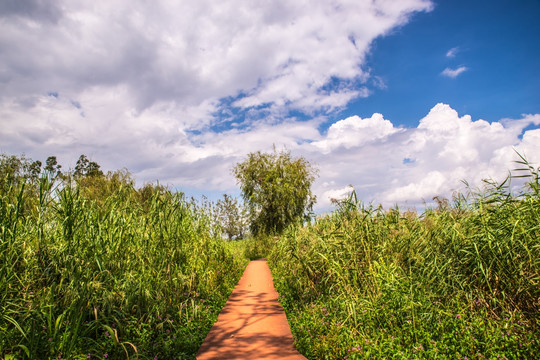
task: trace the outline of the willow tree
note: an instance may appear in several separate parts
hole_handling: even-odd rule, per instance
[[[316,169],[303,157],[292,157],[289,151],[284,150],[279,152],[274,148],[273,153],[264,153],[260,152],[250,153],[245,160],[234,167],[233,172],[240,186],[245,205],[248,207],[250,216],[250,231],[255,235],[280,234],[290,224],[308,219],[312,211],[316,198],[310,189],[317,173]]]

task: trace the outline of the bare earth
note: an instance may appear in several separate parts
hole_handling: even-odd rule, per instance
[[[307,360],[294,347],[292,335],[283,309],[277,300],[278,296],[273,284],[272,275],[265,259],[250,261],[243,275],[218,317],[217,321],[211,329],[197,355],[197,360],[216,359],[224,360],[235,359],[270,359]]]

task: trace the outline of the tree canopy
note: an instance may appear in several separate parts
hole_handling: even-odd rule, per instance
[[[307,219],[312,211],[316,198],[310,189],[317,173],[316,169],[303,157],[292,157],[289,151],[283,150],[278,152],[274,147],[273,153],[264,153],[260,152],[250,153],[245,160],[234,167],[233,172],[241,188],[243,199],[250,212],[250,229],[253,235],[266,234],[279,234],[290,224]]]

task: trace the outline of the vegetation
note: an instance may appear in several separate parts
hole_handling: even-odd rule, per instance
[[[306,160],[275,151],[271,154],[253,153],[234,169],[249,211],[250,229],[259,236],[241,241],[223,241],[246,238],[246,218],[244,205],[227,195],[215,203],[203,198],[200,203],[159,185],[147,184],[138,190],[127,169],[103,174],[98,164],[81,155],[75,173],[64,173],[53,155],[43,164],[24,157],[0,155],[0,359],[192,359],[245,267],[247,260],[268,255],[276,286],[300,351],[310,359],[370,359],[374,358],[419,359],[534,359],[540,350],[540,171],[522,158],[518,175],[500,184],[488,182],[481,191],[456,194],[451,201],[437,197],[438,208],[419,214],[361,204],[353,192],[348,199],[336,202],[336,211],[310,223],[302,222],[316,200],[309,189],[316,173]],[[528,182],[519,193],[511,193],[510,181],[518,177]]]
[[[236,165],[233,171],[240,185],[244,201],[249,210],[250,218],[250,227],[252,234],[264,236],[275,234],[281,234],[286,227],[295,223],[300,223],[309,217],[316,199],[311,190],[311,186],[315,178],[316,171],[304,157],[293,158],[288,151],[277,152],[275,148],[273,153],[268,154],[259,152],[249,154],[246,160]]]
[[[54,156],[48,159],[45,167],[24,157],[1,155],[0,160],[0,344],[0,359],[112,359],[127,358],[150,359],[192,359],[241,274],[245,263],[237,246],[223,242],[220,235],[211,231],[209,217],[180,193],[174,193],[160,186],[147,185],[137,191],[127,169],[103,175],[98,165],[81,156],[76,174],[62,174]]]
[[[223,231],[229,241],[235,239],[242,239],[246,236],[247,216],[245,209],[237,200],[229,195],[224,194],[222,199],[218,200],[216,204],[218,218]]]
[[[302,228],[292,228],[279,239],[269,259],[281,302],[284,306],[299,350],[310,359],[370,359],[374,358],[419,359],[449,358],[456,359],[533,359],[540,353],[540,214],[539,171],[523,160],[530,183],[522,193],[515,195],[510,194],[509,180],[499,185],[490,182],[482,192],[455,196],[452,203],[439,198],[439,208],[428,210],[421,216],[411,212],[400,213],[397,208],[387,212],[358,202],[353,192],[348,200],[339,202],[336,212],[321,218],[313,225]]]

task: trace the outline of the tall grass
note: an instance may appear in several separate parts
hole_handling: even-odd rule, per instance
[[[109,359],[128,358],[151,359],[192,359],[240,275],[244,265],[241,259],[235,259],[220,237],[210,231],[208,218],[181,195],[157,187],[138,192],[130,182],[109,180],[104,186],[93,187],[82,182],[66,181],[60,185],[45,174],[36,184],[18,182],[4,188],[0,196],[0,358],[11,359]]]
[[[400,358],[453,358],[457,359],[486,358],[537,358],[540,348],[540,200],[538,189],[538,170],[528,167],[528,188],[518,194],[511,194],[508,183],[488,185],[483,191],[455,197],[452,203],[439,198],[439,208],[425,211],[420,217],[412,212],[386,211],[359,203],[354,195],[339,204],[337,210],[308,227],[292,229],[278,241],[269,259],[281,301],[285,308],[300,351],[311,359]]]

